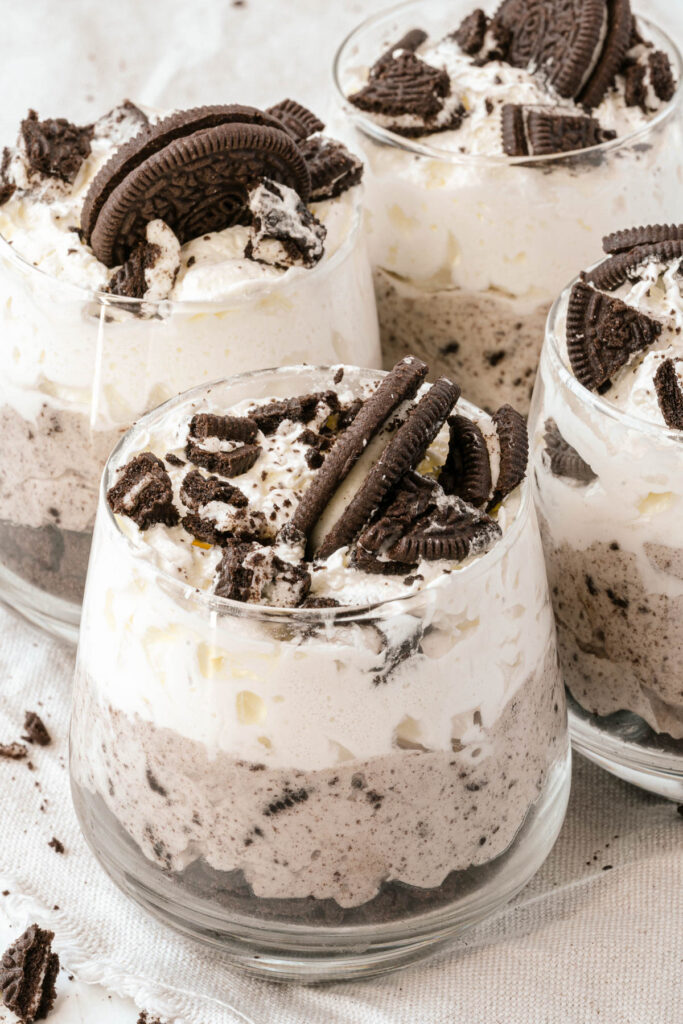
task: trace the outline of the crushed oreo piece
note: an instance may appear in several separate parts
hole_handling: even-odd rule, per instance
[[[238,601],[283,607],[296,607],[301,605],[308,595],[311,583],[310,573],[301,565],[294,565],[282,560],[273,550],[254,543],[235,543],[227,544],[217,570],[216,595]]]
[[[237,508],[247,507],[248,500],[245,494],[237,487],[218,477],[205,477],[197,470],[192,470],[184,477],[180,491],[180,497],[186,506],[194,511],[212,502],[221,502],[229,504]]]
[[[174,467],[178,468],[183,466],[186,464],[183,459],[182,459],[175,454],[171,452],[167,452],[164,458],[167,463]]]
[[[441,123],[437,122],[437,118],[444,108],[444,102],[451,92],[451,83],[448,73],[443,69],[432,67],[410,52],[403,52],[397,57],[393,57],[375,65],[371,72],[368,82],[362,89],[349,97],[349,101],[364,112],[399,119],[405,115],[413,115],[420,123],[414,126],[397,123],[390,124],[391,130],[407,137],[418,137],[428,132],[458,128],[461,122],[464,109],[460,103],[455,105],[450,116]]]
[[[65,854],[65,849],[64,845],[58,838],[53,836],[48,845],[51,848],[58,854]]]
[[[488,500],[492,490],[492,480],[489,454],[485,439],[478,425],[467,417],[460,415],[449,418],[450,440],[447,459],[439,480],[446,493],[456,494],[468,503],[476,507],[483,507]]]
[[[479,52],[483,46],[489,22],[488,18],[481,8],[477,8],[469,15],[464,18],[459,27],[453,34],[454,39],[466,54],[473,56]]]
[[[236,443],[235,447],[230,450],[211,451],[204,448],[190,437],[187,442],[185,452],[188,461],[213,473],[228,477],[235,477],[246,473],[255,464],[262,451],[260,445]]]
[[[193,416],[190,423],[190,433],[192,437],[202,440],[211,437],[227,441],[235,441],[247,443],[253,443],[257,440],[258,429],[252,418],[204,413],[200,413]]]
[[[28,749],[24,744],[16,742],[5,744],[0,743],[0,758],[11,760],[21,760],[27,757],[28,753]]]
[[[340,603],[337,599],[330,597],[314,595],[309,594],[300,606],[305,609],[324,609],[340,607]]]
[[[618,253],[582,275],[584,280],[593,284],[596,288],[608,291],[613,291],[632,277],[636,277],[639,269],[649,262],[654,261],[665,263],[683,257],[683,240],[671,239],[658,243],[638,245],[629,251]]]
[[[17,187],[15,183],[9,179],[8,174],[9,167],[12,157],[12,153],[9,147],[4,147],[0,164],[0,206],[7,202],[15,192]]]
[[[220,524],[213,518],[204,518],[199,512],[190,512],[181,519],[182,527],[198,541],[213,546],[224,546],[235,539],[246,541],[270,541],[271,535],[267,520],[263,512],[243,507],[228,506],[224,513]]]
[[[624,94],[624,98],[626,106],[631,107],[638,107],[645,112],[647,112],[647,99],[648,95],[646,81],[646,67],[639,63],[632,63],[624,69],[624,77],[625,81]]]
[[[493,17],[492,26],[501,26],[510,34],[506,58],[512,66],[526,68],[531,66],[543,72],[556,91],[563,97],[571,98],[577,96],[593,68],[596,56],[602,49],[605,17],[605,0],[504,0]]]
[[[359,536],[357,545],[358,551],[364,554],[376,555],[381,549],[394,542],[417,520],[436,507],[436,498],[439,488],[435,480],[423,476],[414,471],[409,471],[405,476],[396,489],[390,501],[369,526],[364,529]]]
[[[324,402],[332,413],[339,408],[339,401],[336,392],[331,389],[323,392],[317,392],[273,402],[260,406],[249,412],[249,419],[254,422],[260,431],[267,436],[274,434],[282,422],[289,420],[296,422],[308,423],[314,418],[318,410],[318,406]]]
[[[356,569],[373,575],[394,576],[404,576],[414,572],[417,567],[417,562],[400,561],[370,554],[358,544],[352,555],[351,563]]]
[[[160,246],[145,240],[138,243],[132,251],[129,257],[116,271],[110,278],[105,290],[109,293],[125,297],[143,299],[148,287],[144,271],[153,267],[161,254]]]
[[[578,97],[578,103],[589,109],[599,106],[608,90],[615,82],[616,76],[622,66],[630,45],[633,22],[630,0],[606,0],[607,27],[606,34],[599,57],[587,81],[582,87]]]
[[[611,255],[622,253],[644,244],[655,244],[670,241],[683,241],[683,225],[650,225],[621,230],[604,237],[602,243],[604,252]]]
[[[249,192],[248,206],[252,216],[251,235],[243,252],[247,259],[284,269],[294,266],[312,267],[322,259],[327,229],[311,212],[295,191],[265,178]]]
[[[59,957],[52,949],[53,932],[41,929],[37,924],[33,924],[5,951],[0,962],[0,991],[4,1005],[19,1018],[22,1024],[30,1024],[34,1021],[45,1019],[52,1009],[56,996],[55,982],[59,971]]]
[[[339,518],[322,540],[318,554],[320,558],[327,558],[338,548],[350,543],[355,538],[369,518],[380,506],[386,496],[403,477],[419,463],[460,396],[460,388],[447,378],[443,377],[436,381],[410,412],[407,418],[388,442],[377,462],[370,470],[366,478]],[[334,448],[326,462],[334,455]]]
[[[492,415],[498,437],[500,450],[499,470],[494,493],[488,507],[492,509],[522,482],[526,474],[529,449],[526,419],[510,405],[504,405]]]
[[[505,104],[502,109],[502,131],[504,152],[510,156],[546,156],[585,149],[615,138],[616,132],[603,130],[600,124],[595,118],[579,115],[564,115],[514,104]]]
[[[40,716],[35,712],[27,711],[25,714],[24,727],[23,725],[24,733],[21,738],[27,742],[41,746],[48,746],[51,742],[51,737]]]
[[[658,99],[664,102],[668,102],[674,97],[676,90],[676,82],[668,55],[662,50],[654,50],[648,56],[648,62],[652,87]]]
[[[20,133],[25,150],[29,172],[49,177],[54,177],[73,185],[84,160],[90,155],[93,125],[79,127],[64,119],[49,119],[40,121],[35,110],[29,110],[27,117],[21,122]]]
[[[583,484],[589,484],[598,478],[591,468],[579,454],[562,436],[556,423],[552,418],[545,421],[544,439],[551,472],[556,476],[572,479]]]
[[[297,142],[301,142],[316,133],[323,131],[325,125],[315,114],[301,104],[291,99],[285,99],[279,103],[266,109],[267,113],[278,119]]]
[[[315,202],[336,198],[360,182],[363,174],[363,163],[341,143],[321,136],[316,136],[301,143],[300,147],[306,161],[311,177],[311,186],[310,201]]]
[[[654,377],[654,381],[659,407],[667,427],[678,430],[683,430],[683,388],[677,373],[674,361],[668,357],[659,366]]]
[[[611,377],[628,362],[632,355],[647,348],[661,333],[661,324],[615,297],[606,295],[579,280],[572,289],[568,304],[566,328],[568,357],[575,376],[588,390],[596,390],[610,381]]]
[[[179,518],[178,513],[173,503],[173,495],[171,481],[162,461],[148,451],[136,456],[119,471],[118,481],[107,491],[107,500],[113,512],[131,518],[142,531],[157,523],[162,523],[168,526],[177,525]]]

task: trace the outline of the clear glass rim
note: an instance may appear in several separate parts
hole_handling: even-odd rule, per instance
[[[541,360],[548,358],[551,370],[565,389],[601,416],[611,419],[627,429],[635,430],[650,437],[656,441],[668,440],[679,445],[683,444],[683,432],[656,423],[620,409],[613,405],[606,397],[589,390],[577,379],[563,360],[557,322],[561,311],[566,305],[570,293],[575,284],[582,279],[578,274],[563,290],[554,302],[549,312],[546,324],[545,340]],[[586,269],[591,270],[605,262],[610,257],[605,257]]]
[[[63,279],[36,266],[18,251],[4,235],[0,232],[0,260],[4,259],[25,275],[37,275],[38,280],[72,295],[74,300],[94,302],[101,306],[147,317],[156,314],[163,317],[175,312],[191,314],[209,310],[220,311],[238,304],[251,302],[267,290],[289,291],[314,276],[319,278],[335,272],[337,268],[351,253],[358,243],[363,217],[362,184],[355,187],[356,191],[352,220],[347,234],[340,246],[327,260],[323,259],[312,268],[289,268],[297,272],[287,278],[288,271],[278,278],[265,282],[255,281],[256,286],[227,296],[221,299],[191,300],[160,299],[154,300],[125,297],[86,287]]]
[[[348,33],[336,51],[332,67],[333,88],[343,111],[366,136],[410,154],[459,165],[478,167],[537,166],[556,165],[582,157],[611,152],[636,143],[669,118],[681,104],[683,97],[683,56],[674,40],[656,24],[638,12],[636,16],[654,37],[655,41],[665,43],[670,56],[674,58],[677,87],[674,97],[647,123],[623,136],[582,149],[554,155],[509,157],[504,155],[470,154],[457,152],[397,134],[379,125],[348,101],[341,80],[341,69],[348,51],[354,43],[384,20],[408,10],[431,4],[436,8],[443,7],[442,0],[401,0],[401,2],[386,8],[366,18]]]
[[[438,591],[445,580],[459,580],[465,585],[497,564],[514,544],[526,524],[531,504],[529,470],[527,475],[520,485],[521,498],[514,520],[496,545],[467,566],[436,578],[418,591],[361,605],[326,608],[285,608],[277,606],[253,605],[201,591],[185,583],[151,562],[147,563],[164,584],[180,597],[186,599],[190,596],[206,608],[207,614],[221,613],[257,621],[294,623],[348,624],[366,619],[389,609],[395,609],[396,613],[409,611],[411,606],[419,603],[424,597]],[[104,511],[108,523],[134,559],[141,558],[142,548],[123,532],[106,499],[106,494],[122,452],[139,432],[145,431],[153,420],[215,388],[229,388],[270,377],[285,377],[296,371],[325,374],[334,368],[301,364],[250,371],[196,386],[163,403],[143,416],[121,437],[107,460],[100,483],[98,516]],[[387,373],[376,369],[345,366],[346,370],[382,377]],[[465,411],[481,411],[465,400],[459,398],[458,407]]]

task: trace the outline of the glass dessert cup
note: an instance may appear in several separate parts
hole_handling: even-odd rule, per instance
[[[681,510],[680,478],[683,467],[683,440],[681,433],[627,414],[581,385],[563,362],[560,346],[561,321],[571,284],[551,310],[530,417],[530,441],[536,500],[558,630],[560,658],[568,693],[570,731],[574,748],[620,778],[672,800],[683,800],[683,703],[680,666],[683,649],[683,592]],[[547,446],[548,432],[561,436],[590,468],[582,480],[553,472]]]
[[[549,854],[564,817],[571,779],[564,699],[540,541],[529,486],[524,483],[519,512],[503,538],[488,554],[416,593],[369,607],[290,609],[246,605],[188,587],[144,557],[144,545],[125,535],[104,498],[118,466],[159,431],[165,416],[207,409],[207,389],[199,387],[144,417],[119,444],[104,472],[79,642],[71,736],[72,793],[82,829],[100,864],[127,894],[164,922],[223,951],[248,972],[276,979],[320,980],[365,977],[399,967],[426,955],[499,908],[525,885]],[[212,408],[227,408],[245,399],[289,396],[323,387],[330,372],[300,367],[247,374],[210,386]],[[378,372],[346,369],[344,379],[357,391]]]
[[[124,431],[145,412],[196,383],[286,360],[380,364],[377,318],[358,205],[348,237],[329,259],[268,286],[259,282],[226,299],[205,302],[136,300],[87,290],[46,275],[23,259],[0,237],[0,419],[4,443],[0,455],[0,593],[11,605],[35,622],[68,639],[76,639],[101,473],[107,456]]]
[[[384,362],[387,367],[410,351],[427,361],[435,373],[453,373],[472,402],[490,411],[503,401],[524,412],[528,410],[543,340],[545,320],[554,299],[578,266],[589,265],[600,250],[601,238],[624,223],[663,223],[675,205],[680,186],[681,90],[647,124],[628,135],[578,152],[541,157],[490,156],[447,151],[438,133],[420,140],[402,137],[380,126],[345,98],[358,83],[358,70],[368,66],[410,29],[421,27],[434,39],[453,31],[476,4],[471,0],[445,5],[439,0],[412,0],[368,18],[345,39],[336,55],[333,72],[338,106],[333,132],[363,156],[367,233],[378,307]],[[683,69],[679,50],[657,27],[639,16],[651,39],[668,53],[680,84]]]

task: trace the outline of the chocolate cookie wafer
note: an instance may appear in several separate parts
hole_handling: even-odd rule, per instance
[[[487,508],[492,509],[508,494],[520,484],[526,475],[529,448],[527,427],[525,418],[509,405],[504,405],[491,416],[495,425],[500,447],[499,468],[497,479],[494,483],[494,493]]]
[[[669,241],[683,241],[683,225],[647,225],[617,231],[603,238],[602,245],[605,253],[613,255],[627,252],[642,245],[660,244]]]
[[[459,415],[449,418],[450,440],[447,459],[439,480],[447,493],[453,493],[476,507],[481,507],[486,503],[491,495],[492,485],[490,458],[485,439],[478,425],[467,417]]]
[[[582,275],[584,280],[593,284],[596,288],[608,291],[613,291],[632,277],[636,276],[639,269],[647,263],[656,260],[665,263],[683,256],[683,239],[668,239],[657,243],[637,245],[628,251],[620,252],[596,266]]]
[[[237,106],[207,107],[173,114],[152,128],[147,128],[125,144],[97,174],[86,196],[81,217],[82,232],[98,259],[110,266],[123,262],[136,244],[144,238],[144,229],[149,220],[162,219],[170,226],[182,243],[201,234],[223,229],[244,219],[248,188],[264,177],[289,186],[306,202],[310,191],[310,176],[302,154],[289,132],[279,120],[255,108]]]
[[[629,48],[633,23],[630,0],[607,0],[607,26],[605,38],[599,58],[590,76],[578,95],[578,101],[587,108],[597,107],[603,99],[607,91],[614,82],[616,75],[622,66],[624,59]]]
[[[325,127],[323,122],[312,112],[301,104],[291,99],[285,99],[279,103],[266,109],[266,113],[278,119],[298,143],[316,133],[321,132]]]
[[[371,515],[379,508],[384,498],[405,475],[419,463],[458,399],[461,389],[455,384],[444,377],[436,381],[411,411],[406,420],[391,439],[340,517],[323,538],[318,549],[318,557],[327,558],[337,549],[351,542]]]
[[[604,294],[580,280],[573,287],[569,297],[566,326],[568,358],[575,377],[588,389],[597,390],[609,382],[616,371],[626,364],[633,354],[646,348],[661,334],[662,324],[615,297]]]
[[[588,116],[559,114],[553,111],[515,104],[504,104],[501,113],[501,127],[504,153],[509,156],[546,156],[585,149],[615,138],[617,133],[603,129],[597,119]]]
[[[595,71],[603,51],[607,14],[607,0],[504,0],[493,17],[493,25],[501,25],[511,36],[506,58],[514,67],[534,66],[544,71],[549,81],[560,95],[568,98],[577,96]]]
[[[418,359],[408,357],[396,364],[390,373],[383,377],[376,391],[364,402],[348,427],[339,437],[302,498],[292,519],[292,524],[308,537],[342,482],[347,478],[362,453],[366,450],[382,426],[403,401],[413,398],[428,372],[428,367]]]
[[[683,388],[677,372],[675,362],[670,358],[666,358],[660,365],[655,373],[654,380],[658,403],[666,425],[672,429],[683,430]]]

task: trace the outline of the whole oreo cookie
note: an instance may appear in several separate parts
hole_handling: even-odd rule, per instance
[[[621,252],[604,261],[582,275],[584,280],[605,291],[613,291],[632,277],[637,276],[637,271],[650,261],[670,262],[683,256],[683,239],[669,239],[661,242],[638,245],[627,251]]]
[[[293,187],[306,202],[310,191],[310,176],[303,157],[293,138],[278,119],[255,108],[235,106],[197,108],[172,115],[152,127],[146,127],[116,152],[95,177],[86,196],[81,217],[82,234],[100,261],[111,266],[121,263],[144,236],[145,223],[158,218],[165,221],[182,242],[244,220],[248,188],[264,176]]]
[[[406,420],[393,436],[340,517],[322,540],[318,554],[321,559],[329,557],[335,550],[351,542],[357,535],[362,527],[381,505],[385,498],[402,478],[419,463],[457,401],[460,393],[459,387],[443,376],[434,383],[409,414]],[[325,464],[332,456],[334,449]]]
[[[621,68],[630,45],[633,17],[629,0],[607,0],[607,30],[601,54],[595,67],[579,94],[578,101],[588,108],[598,107],[610,86],[614,83],[616,74]]]
[[[662,325],[619,299],[596,290],[580,280],[572,289],[568,304],[566,326],[567,348],[570,365],[577,379],[589,390],[597,390],[607,384],[615,373],[630,360],[631,355],[648,347],[661,333]]]
[[[549,81],[562,97],[576,97],[593,73],[602,50],[607,13],[607,0],[505,0],[494,15],[493,25],[502,25],[510,37],[507,59],[513,66],[524,67],[533,66],[545,72]]]
[[[611,255],[627,252],[638,246],[657,244],[669,241],[683,241],[683,225],[675,225],[650,225],[631,228],[618,231],[604,237],[602,243],[604,252]]]

